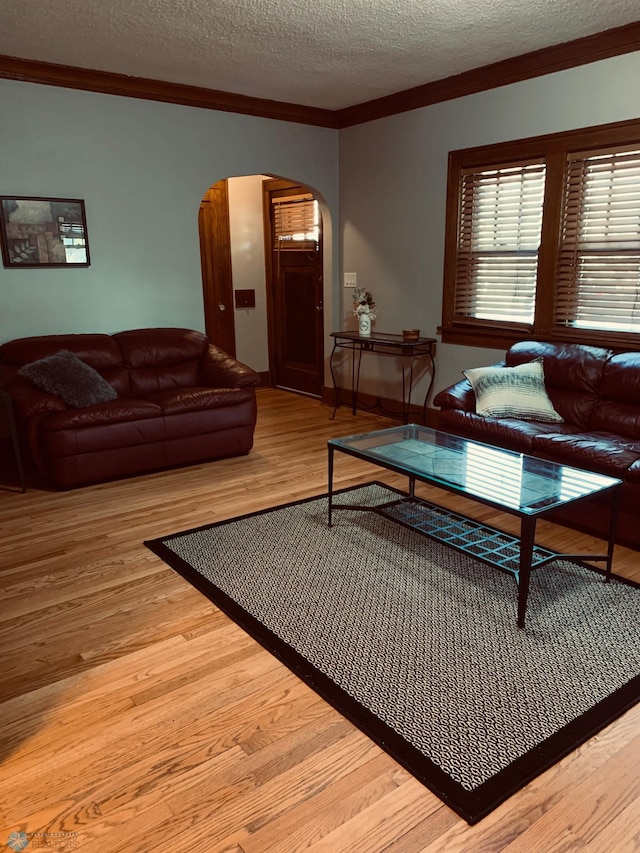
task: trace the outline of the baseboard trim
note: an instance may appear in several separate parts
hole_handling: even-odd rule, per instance
[[[386,417],[395,422],[401,423],[403,419],[402,412],[402,401],[359,392],[357,402],[357,411]],[[340,408],[352,408],[352,390],[338,387],[338,396],[341,403]],[[332,386],[322,386],[322,402],[326,405],[334,407],[336,392]],[[423,406],[413,403],[409,407],[409,421],[418,423],[422,423],[423,415]],[[432,407],[426,406],[426,425],[432,428],[437,428],[439,410]]]

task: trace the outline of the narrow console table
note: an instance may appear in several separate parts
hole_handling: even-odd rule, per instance
[[[358,397],[361,361],[363,353],[371,353],[375,355],[400,357],[402,361],[402,412],[392,412],[385,410],[378,397],[377,405],[384,414],[392,416],[401,415],[404,424],[408,423],[409,419],[414,373],[414,364],[418,359],[426,357],[430,360],[430,379],[422,407],[422,419],[425,424],[427,402],[433,386],[435,375],[435,363],[434,358],[436,338],[419,337],[416,341],[406,341],[401,334],[375,332],[363,337],[356,331],[331,332],[334,344],[330,360],[330,367],[334,388],[334,407],[332,419],[341,403],[340,392],[334,370],[334,358],[339,351],[346,350],[351,352],[351,396],[352,413],[356,415]]]

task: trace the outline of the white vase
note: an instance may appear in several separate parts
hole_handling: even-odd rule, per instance
[[[371,334],[371,318],[370,314],[366,313],[361,313],[358,318],[359,330],[359,336],[367,336]]]

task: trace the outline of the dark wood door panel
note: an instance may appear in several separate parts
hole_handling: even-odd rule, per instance
[[[227,180],[218,182],[209,189],[203,198],[199,212],[199,229],[202,267],[205,328],[210,340],[226,352],[235,357],[235,330],[233,304],[233,289],[231,259],[231,244],[228,205],[228,193]]]
[[[267,256],[267,283],[270,347],[270,366],[273,385],[321,397],[324,372],[323,273],[321,230],[317,246],[314,250],[278,249],[274,229],[273,198],[283,202],[305,194],[312,199],[309,188],[281,180],[264,182],[265,245]]]
[[[322,319],[321,306],[318,300],[319,283],[317,270],[312,267],[287,265],[280,269],[277,301],[280,305],[282,321],[279,325],[279,337],[276,356],[278,385],[316,395],[321,394],[321,383],[318,368],[317,340],[322,331],[317,328]]]

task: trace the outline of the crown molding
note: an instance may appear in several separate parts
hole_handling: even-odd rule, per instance
[[[330,110],[253,97],[194,86],[0,55],[0,78],[177,104],[331,128],[344,128],[487,90],[628,53],[640,50],[640,21],[491,64],[447,78],[339,110]]]
[[[467,72],[363,103],[337,111],[339,128],[344,128],[487,90],[560,71],[623,54],[640,50],[640,21],[630,24],[484,66]]]
[[[95,70],[0,55],[0,78],[95,92],[236,113],[332,128],[338,128],[336,111],[247,96],[199,87]]]

